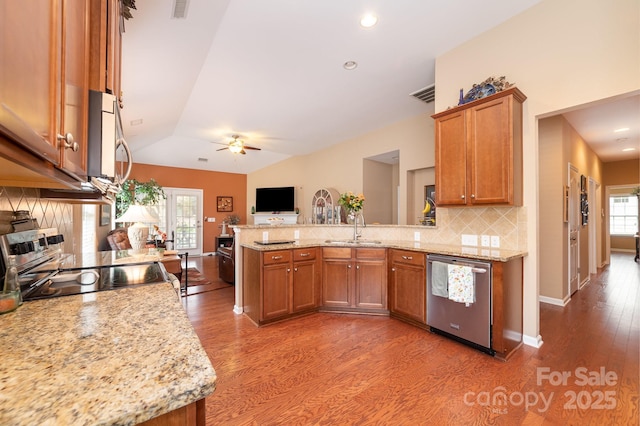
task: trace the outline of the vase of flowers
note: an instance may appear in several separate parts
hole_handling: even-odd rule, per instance
[[[345,210],[347,214],[347,223],[353,224],[355,221],[356,215],[361,209],[362,211],[365,199],[365,196],[361,193],[357,195],[350,191],[340,195],[338,202]]]

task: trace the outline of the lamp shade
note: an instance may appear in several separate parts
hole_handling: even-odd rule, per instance
[[[135,204],[131,204],[126,211],[121,217],[116,219],[116,222],[129,222],[154,223],[159,221],[159,218],[153,214],[148,210],[146,206],[139,205]]]
[[[133,250],[140,250],[144,248],[146,243],[149,232],[149,227],[144,223],[156,223],[159,219],[144,206],[140,205],[132,204],[122,216],[116,219],[116,222],[125,222],[134,223],[128,228],[127,233]]]

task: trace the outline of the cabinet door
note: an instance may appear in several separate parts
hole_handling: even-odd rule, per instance
[[[265,265],[263,269],[262,296],[262,309],[261,320],[267,320],[279,318],[289,313],[289,305],[290,271],[291,271],[289,263]]]
[[[56,83],[59,77],[56,46],[60,41],[57,24],[61,11],[59,2],[43,2],[39,0],[0,1],[0,131],[21,144],[26,148],[56,165],[59,164],[59,152],[57,148],[56,132]]]
[[[369,261],[358,261],[356,264],[356,307],[366,309],[387,309],[387,287],[386,262],[383,260],[371,260]]]
[[[424,267],[393,262],[391,268],[390,280],[391,302],[390,311],[407,318],[426,324],[426,277]]]
[[[352,298],[350,290],[351,273],[352,269],[351,260],[329,259],[323,260],[322,281],[322,291],[323,305],[329,307],[352,307]]]
[[[467,154],[466,149],[465,118],[464,111],[460,111],[436,119],[435,126],[436,138],[435,142],[436,158],[436,205],[466,205],[466,171],[467,167],[466,158]]]
[[[469,187],[469,204],[507,204],[513,202],[513,150],[510,107],[513,98],[509,96],[488,102],[467,110],[467,119]]]
[[[89,84],[88,75],[89,40],[88,19],[88,0],[64,0],[63,5],[62,37],[63,41],[62,50],[62,85],[60,89],[61,99],[58,134],[60,139],[61,169],[82,179],[86,178],[87,144],[88,91]]]
[[[317,262],[314,260],[306,262],[295,262],[293,268],[292,306],[293,313],[316,308],[318,299],[318,284],[319,268]]]

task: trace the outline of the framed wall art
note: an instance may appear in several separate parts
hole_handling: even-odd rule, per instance
[[[105,226],[110,224],[111,220],[111,205],[107,204],[103,205],[101,205],[100,212],[100,226]]]
[[[217,211],[220,212],[232,212],[233,210],[233,198],[229,196],[218,196],[217,199]]]

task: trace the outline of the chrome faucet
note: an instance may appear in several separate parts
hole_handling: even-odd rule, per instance
[[[360,236],[361,238],[362,232],[362,228],[366,227],[364,216],[362,212],[357,212],[353,215],[355,215],[354,222],[354,232],[353,241],[357,241]],[[358,223],[361,218],[362,222],[362,226],[360,230],[360,232],[358,232]]]

